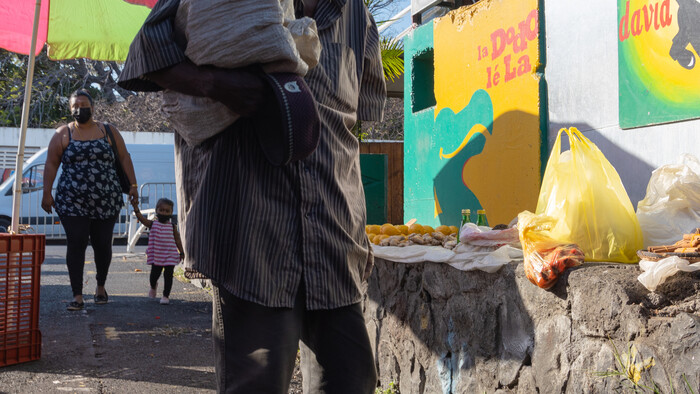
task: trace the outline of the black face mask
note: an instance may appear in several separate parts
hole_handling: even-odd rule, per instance
[[[84,108],[79,108],[72,111],[72,115],[75,120],[79,123],[82,124],[87,122],[91,117],[91,108],[87,107],[82,107]]]
[[[172,215],[167,215],[157,214],[157,220],[161,223],[167,223],[172,217]]]

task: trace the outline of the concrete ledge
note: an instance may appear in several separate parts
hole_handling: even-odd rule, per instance
[[[642,373],[641,383],[651,385],[651,380],[664,392],[678,391],[687,388],[685,378],[694,390],[700,386],[700,318],[697,313],[700,305],[696,289],[700,288],[700,275],[678,274],[654,293],[649,293],[636,279],[640,272],[637,265],[589,263],[568,271],[550,291],[542,290],[529,282],[520,263],[512,263],[493,275],[479,271],[465,272],[437,263],[403,264],[377,259],[363,303],[365,317],[373,345],[382,388],[394,382],[402,393],[598,393],[617,392],[630,384],[620,377],[599,378],[595,373],[619,370],[615,357],[629,352],[629,346],[634,345],[638,351],[637,362],[652,356],[656,364]]]

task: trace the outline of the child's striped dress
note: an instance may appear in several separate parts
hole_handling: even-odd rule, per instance
[[[164,223],[154,220],[150,228],[148,246],[146,251],[147,257],[147,264],[161,266],[174,266],[178,264],[180,260],[180,255],[174,237],[173,225],[170,221]]]

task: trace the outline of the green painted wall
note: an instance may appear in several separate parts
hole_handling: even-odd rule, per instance
[[[433,218],[434,212],[433,185],[430,180],[434,178],[440,170],[440,166],[425,160],[430,151],[436,147],[436,143],[433,139],[432,125],[434,120],[434,108],[435,104],[434,87],[433,36],[433,27],[431,22],[416,29],[404,38],[404,59],[405,63],[404,78],[404,222],[416,217],[420,224],[432,225],[437,224],[437,220]],[[459,211],[455,215],[455,220],[452,224],[459,225]]]

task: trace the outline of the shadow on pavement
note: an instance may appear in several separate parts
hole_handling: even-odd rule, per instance
[[[0,393],[41,392],[178,393],[212,392],[216,389],[213,351],[211,339],[211,299],[208,291],[174,279],[169,305],[159,304],[163,282],[160,278],[157,298],[147,298],[149,269],[141,256],[113,259],[106,285],[110,301],[105,305],[96,305],[93,300],[95,285],[94,262],[85,265],[83,288],[85,307],[82,311],[67,311],[66,306],[72,299],[66,265],[59,253],[48,254],[42,266],[39,327],[42,334],[42,352],[39,360],[0,368]]]

